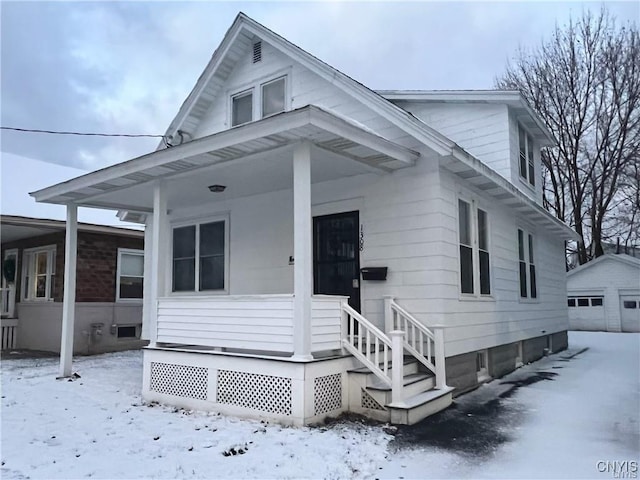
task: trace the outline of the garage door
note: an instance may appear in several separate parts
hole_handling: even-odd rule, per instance
[[[621,328],[623,332],[640,332],[640,296],[636,295],[620,295],[621,321]]]

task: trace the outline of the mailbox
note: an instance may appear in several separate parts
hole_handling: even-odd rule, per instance
[[[362,279],[365,280],[375,280],[379,281],[386,280],[388,267],[366,267],[361,269]]]

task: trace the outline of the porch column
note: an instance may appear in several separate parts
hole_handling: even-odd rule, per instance
[[[150,345],[155,346],[157,339],[157,321],[158,299],[167,293],[165,287],[167,256],[167,232],[168,228],[166,186],[164,181],[157,181],[154,186],[154,201],[152,225],[151,270],[151,286],[148,318],[149,322],[149,337]]]
[[[294,225],[294,312],[293,324],[294,346],[294,357],[301,360],[312,360],[311,351],[311,303],[313,279],[312,264],[311,172],[310,168],[311,148],[310,142],[303,142],[295,146],[293,157]]]
[[[146,279],[143,283],[143,297],[142,324],[141,339],[146,340],[150,340],[151,319],[151,314],[153,310],[152,297],[153,298],[151,280],[154,275],[152,259],[153,243],[153,216],[148,214],[145,220],[144,245],[144,276]]]
[[[67,204],[67,210],[65,240],[64,288],[60,360],[60,377],[69,377],[72,373],[73,341],[74,333],[75,300],[76,288],[77,239],[77,206],[74,204]]]

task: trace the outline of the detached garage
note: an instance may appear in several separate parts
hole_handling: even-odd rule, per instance
[[[589,330],[622,332],[640,332],[640,260],[625,254],[612,254],[602,256],[567,273],[567,285],[570,329],[575,330]]]

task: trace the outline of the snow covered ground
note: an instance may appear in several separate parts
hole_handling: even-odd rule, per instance
[[[640,334],[574,332],[570,334],[570,350],[553,355],[488,384],[456,400],[455,406],[417,426],[400,428],[395,436],[385,433],[383,427],[345,421],[320,428],[289,428],[198,412],[142,404],[139,393],[141,380],[141,351],[74,358],[75,369],[82,377],[73,381],[56,381],[57,359],[13,359],[2,361],[1,478],[444,478],[621,478],[597,462],[640,461]]]

